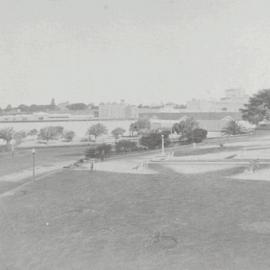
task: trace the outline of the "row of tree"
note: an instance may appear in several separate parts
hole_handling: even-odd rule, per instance
[[[207,130],[200,128],[198,122],[192,118],[188,117],[183,119],[178,123],[174,124],[171,129],[151,129],[151,125],[149,120],[145,119],[140,119],[130,125],[129,130],[132,135],[138,135],[140,140],[135,141],[124,139],[116,141],[114,151],[117,153],[137,151],[149,149],[154,149],[161,148],[162,142],[162,138],[163,136],[165,146],[168,146],[171,142],[170,138],[170,134],[173,132],[179,135],[180,143],[187,143],[200,142],[207,137]],[[99,144],[101,145],[91,146],[86,152],[86,156],[90,158],[100,158],[108,155],[113,151],[113,147],[106,144]],[[96,124],[88,129],[88,134],[95,136],[95,138],[107,132],[104,126],[100,124]],[[125,130],[117,128],[111,132],[117,138],[124,134]]]
[[[55,102],[53,98],[50,104],[39,105],[37,104],[28,105],[22,104],[18,105],[20,106],[13,107],[10,105],[6,105],[8,106],[4,108],[0,108],[0,112],[9,113],[13,111],[19,111],[23,113],[30,113],[41,112],[56,111],[60,109],[55,103]],[[90,107],[88,106],[95,107],[94,105],[88,105],[84,103],[79,102],[77,103],[73,103],[66,105],[66,109],[73,111],[79,111],[86,110]]]

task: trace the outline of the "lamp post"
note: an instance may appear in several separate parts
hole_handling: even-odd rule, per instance
[[[34,148],[32,150],[32,157],[33,171],[33,180],[35,180],[35,174],[36,176],[35,167],[35,158],[36,152]]]
[[[162,141],[162,154],[166,153],[165,152],[164,145],[164,136],[162,133],[161,137]]]
[[[11,151],[12,159],[14,159],[15,148],[15,144],[16,142],[13,138],[10,143],[11,145]]]

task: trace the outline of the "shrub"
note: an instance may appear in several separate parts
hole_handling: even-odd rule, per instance
[[[173,132],[174,132],[181,135],[181,140],[185,140],[190,141],[192,137],[192,134],[194,130],[199,128],[199,124],[198,123],[194,118],[190,117],[183,117],[181,121],[179,123],[175,123],[172,128]]]
[[[197,128],[193,130],[192,133],[192,138],[188,138],[192,140],[192,142],[199,143],[203,141],[203,140],[207,138],[207,132],[208,134],[207,130],[201,128]]]
[[[12,140],[14,133],[15,133],[13,128],[9,127],[1,129],[0,130],[0,139],[4,140],[6,142],[6,146],[5,149],[9,149],[11,140]]]
[[[122,137],[125,132],[125,129],[121,128],[122,127],[119,127],[115,128],[114,131],[113,129],[111,133],[117,140],[121,135]]]
[[[135,134],[133,133],[142,133],[147,131],[150,130],[151,124],[149,120],[147,119],[142,118],[140,119],[135,122],[130,124],[129,130],[132,136]]]
[[[234,120],[230,120],[230,121],[226,123],[226,125],[222,128],[221,132],[225,135],[236,135],[244,133],[244,131],[243,131],[241,126],[238,122]]]
[[[15,132],[13,136],[13,138],[15,141],[17,145],[21,143],[23,139],[27,137],[27,135],[25,131],[17,131],[19,132]]]
[[[128,152],[137,150],[137,143],[133,141],[127,140],[120,140],[120,141],[116,143],[115,148],[116,152]]]
[[[97,158],[97,150],[96,146],[92,146],[88,148],[87,148],[85,152],[86,159],[87,158]]]
[[[68,142],[71,142],[75,136],[75,132],[73,131],[65,131],[63,135],[64,139]]]
[[[26,134],[29,136],[34,136],[38,134],[38,133],[37,129],[33,129],[31,130]]]
[[[61,126],[51,126],[40,129],[39,138],[48,141],[53,139],[57,139],[57,138],[62,136],[64,128]]]
[[[147,147],[148,149],[152,149],[161,148],[162,140],[161,134],[162,135],[164,135],[164,145],[167,146],[170,142],[168,134],[166,133],[163,134],[163,132],[150,132],[150,133],[143,135],[140,139],[140,144],[143,146]]]
[[[110,154],[112,147],[110,144],[104,144],[106,143],[98,145],[89,147],[85,152],[85,156],[88,158],[100,158],[102,159]]]

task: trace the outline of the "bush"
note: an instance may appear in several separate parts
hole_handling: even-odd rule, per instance
[[[121,135],[122,137],[125,132],[125,129],[121,128],[122,127],[119,127],[115,128],[114,131],[113,129],[111,133],[117,140]]]
[[[96,146],[93,146],[89,147],[87,150],[86,148],[85,154],[86,158],[97,158],[97,151]]]
[[[149,120],[147,119],[142,118],[140,119],[135,122],[130,124],[129,130],[132,136],[135,134],[133,133],[139,134],[137,133],[142,133],[150,130],[151,124]]]
[[[39,138],[47,141],[59,138],[59,137],[63,136],[63,132],[64,128],[61,126],[51,126],[40,129]]]
[[[80,142],[89,142],[89,138],[84,137],[80,139]]]
[[[150,133],[143,135],[140,139],[140,144],[143,146],[147,147],[148,149],[152,149],[161,148],[162,143],[162,139],[161,135],[164,135],[164,143],[165,146],[169,145],[170,142],[168,134],[164,132],[165,133],[161,132],[150,132]]]
[[[208,134],[207,130],[200,128],[196,128],[198,129],[194,129],[192,132],[192,139],[191,137],[192,142],[199,143],[203,141],[203,140],[207,138],[207,132]]]
[[[241,126],[238,122],[234,120],[230,120],[230,121],[226,123],[226,125],[222,128],[221,132],[225,135],[234,135],[243,134],[244,132]]]
[[[65,131],[63,135],[63,136],[65,140],[65,141],[70,142],[72,141],[75,136],[75,132],[73,131]]]
[[[110,144],[104,144],[106,143],[98,145],[89,147],[85,152],[85,156],[88,158],[100,158],[102,159],[110,154],[112,147]]]
[[[37,129],[33,129],[31,130],[26,134],[29,136],[34,136],[38,134],[38,133]]]
[[[116,152],[129,152],[137,150],[137,143],[133,141],[127,140],[121,140],[115,144],[115,148]]]
[[[13,136],[13,138],[15,141],[17,145],[21,143],[23,139],[27,137],[27,135],[25,131],[17,131],[19,132],[15,132]]]

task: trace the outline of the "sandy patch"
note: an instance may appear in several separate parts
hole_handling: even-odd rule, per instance
[[[229,178],[245,180],[255,180],[270,181],[270,168],[266,169],[264,169],[258,170],[254,172],[248,171],[246,171],[240,174],[235,175],[235,176]]]
[[[269,147],[270,143],[269,145],[270,137],[268,136],[265,137],[257,138],[253,141],[246,141],[240,142],[242,141],[236,142],[227,142],[226,144],[226,140],[224,144],[226,146],[244,146],[242,147],[249,146],[257,146],[268,145]]]
[[[173,170],[178,173],[185,174],[195,174],[211,172],[227,169],[229,169],[237,167],[237,165],[233,164],[207,164],[209,163],[203,164],[183,164],[179,163],[181,164],[173,164],[163,165],[166,167]]]
[[[173,157],[169,159],[173,161],[189,160],[193,161],[198,160],[211,160],[215,161],[216,160],[220,160],[225,159],[232,156],[235,156],[235,159],[239,153],[238,151],[236,152],[229,151],[227,152],[223,151],[225,152],[213,153],[198,155],[193,155],[187,156]]]

